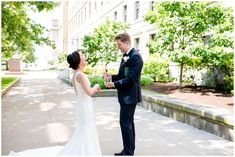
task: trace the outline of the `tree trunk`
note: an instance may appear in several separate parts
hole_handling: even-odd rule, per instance
[[[8,63],[8,61],[6,61],[6,70],[9,70]]]
[[[179,81],[180,85],[180,89],[182,87],[182,83],[183,73],[183,62],[181,62],[180,65],[180,81],[179,79],[180,83]]]
[[[108,72],[107,67],[108,63],[105,63],[105,72],[109,73]]]

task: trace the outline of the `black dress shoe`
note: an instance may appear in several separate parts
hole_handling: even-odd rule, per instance
[[[122,150],[121,152],[113,154],[115,155],[113,156],[123,156],[124,154]]]

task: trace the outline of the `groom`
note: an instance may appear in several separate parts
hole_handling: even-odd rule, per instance
[[[105,82],[105,86],[109,88],[114,87],[118,90],[118,100],[120,104],[120,118],[119,120],[121,129],[123,144],[123,150],[118,153],[113,154],[116,155],[134,155],[135,145],[135,133],[134,118],[134,114],[137,103],[141,101],[141,94],[140,79],[141,71],[143,66],[143,62],[142,58],[135,48],[131,47],[131,40],[129,34],[125,33],[121,33],[115,37],[116,44],[123,54],[123,58],[122,58],[118,74],[116,75],[104,75],[104,79],[109,80],[110,78],[112,82]]]

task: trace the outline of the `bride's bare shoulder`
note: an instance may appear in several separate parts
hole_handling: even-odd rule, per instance
[[[81,72],[78,72],[76,76],[76,79],[79,81],[87,77],[85,73]]]

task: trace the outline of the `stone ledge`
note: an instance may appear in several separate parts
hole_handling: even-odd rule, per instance
[[[1,97],[2,97],[15,85],[19,82],[21,78],[20,77],[15,80],[2,90],[1,91]]]
[[[157,103],[157,104],[161,105],[178,110],[182,110],[181,111],[190,113],[203,117],[217,121],[224,123],[227,125],[233,126],[233,113],[225,109],[207,105],[207,104],[202,105],[198,103],[194,102],[189,102],[185,101],[175,98],[168,96],[155,94],[154,97],[150,95],[143,92],[143,99],[153,102]]]
[[[184,123],[188,124],[192,126],[211,133],[229,140],[233,141],[234,137],[233,136],[233,112],[225,109],[212,106],[205,104],[201,105],[201,103],[193,102],[189,102],[185,101],[165,95],[163,95],[152,92],[146,90],[142,90],[143,103],[139,104],[143,107],[163,115]]]
[[[104,89],[99,92],[95,93],[92,97],[112,97],[117,96],[117,90],[115,89]]]

